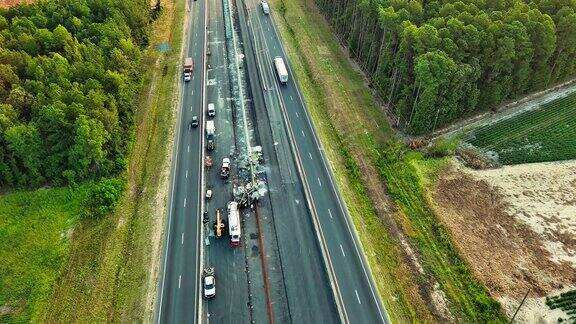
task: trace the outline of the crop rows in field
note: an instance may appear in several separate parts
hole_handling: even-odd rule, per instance
[[[567,292],[566,292],[556,296],[546,298],[546,303],[550,309],[555,309],[559,308],[563,310],[569,317],[569,323],[576,322],[576,290],[572,290]]]
[[[566,97],[547,103],[540,108],[494,124],[481,127],[471,132],[467,141],[486,152],[495,153],[500,164],[515,164],[576,159],[576,92]]]

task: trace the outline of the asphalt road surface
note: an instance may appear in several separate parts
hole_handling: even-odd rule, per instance
[[[266,224],[276,232],[264,234],[275,236],[268,250],[272,252],[277,244],[278,261],[271,263],[272,288],[286,291],[271,293],[278,296],[276,302],[287,303],[286,307],[274,306],[276,322],[338,322],[337,304],[341,320],[352,323],[368,323],[389,322],[385,310],[381,304],[352,226],[336,189],[291,70],[287,85],[278,84],[272,60],[279,55],[289,64],[270,16],[262,14],[258,0],[247,0],[249,23],[261,42],[246,59],[254,58],[256,51],[262,60],[259,72],[263,83],[251,86],[262,95],[253,102],[267,101],[271,106],[254,108],[259,116],[257,122],[258,132],[263,137],[262,144],[270,156],[267,174],[272,214]],[[161,277],[157,321],[163,323],[196,323],[201,315],[203,322],[262,322],[264,315],[261,309],[255,312],[247,301],[262,302],[249,295],[262,295],[262,288],[245,271],[251,262],[246,243],[243,248],[231,249],[226,239],[217,241],[210,233],[217,208],[225,208],[231,197],[231,185],[217,176],[221,158],[235,152],[229,97],[227,64],[224,60],[225,44],[223,35],[221,1],[209,1],[210,26],[208,40],[212,54],[207,63],[212,67],[204,72],[205,12],[206,0],[190,1],[189,23],[186,55],[193,58],[195,66],[192,80],[183,86],[174,158],[165,254]],[[203,225],[200,216],[203,203],[203,146],[205,106],[208,102],[216,104],[216,151],[206,153],[214,156],[214,169],[206,171],[206,185],[214,191],[214,197],[205,203],[211,221]],[[203,262],[216,268],[217,297],[213,300],[202,302],[200,282],[200,267]],[[191,130],[189,123],[194,114],[200,121],[200,127]],[[205,242],[211,242],[202,261],[200,251]],[[208,84],[206,100],[204,96],[204,73]],[[264,121],[270,124],[270,129],[260,124]],[[305,201],[304,191],[309,199],[309,206]],[[244,42],[251,41],[243,34]],[[252,49],[251,43],[244,50]]]
[[[204,67],[205,13],[205,1],[190,1],[189,5],[186,56],[194,59],[194,69],[191,82],[183,82],[181,105],[179,112],[174,156],[172,170],[172,186],[170,192],[169,218],[167,228],[166,248],[160,280],[160,294],[156,321],[160,323],[197,323],[200,292],[200,257],[199,253],[201,221],[200,212],[201,200],[202,136],[204,119],[202,114],[204,85],[203,81]],[[200,126],[196,129],[191,129],[190,122],[194,114],[200,118]]]
[[[328,267],[333,269],[336,300],[340,302],[342,316],[344,321],[352,323],[368,323],[389,322],[388,316],[380,300],[352,224],[346,212],[342,201],[333,183],[332,175],[328,167],[295,80],[271,15],[264,15],[257,0],[247,0],[251,22],[256,33],[260,32],[264,42],[262,50],[266,58],[263,70],[276,80],[267,87],[280,95],[287,124],[292,136],[301,165],[304,181],[307,185],[316,219],[325,241]],[[289,70],[289,81],[282,86],[277,80],[272,59],[278,56],[283,57]]]

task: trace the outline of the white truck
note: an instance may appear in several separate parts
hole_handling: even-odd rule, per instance
[[[268,15],[270,11],[269,10],[269,6],[267,2],[266,1],[262,1],[261,4],[263,12],[266,15]]]
[[[215,146],[215,130],[216,132],[214,120],[209,120],[207,121],[206,122],[206,126],[205,130],[206,134],[206,138],[207,142],[206,143],[206,147],[209,151],[214,150]]]
[[[191,80],[191,76],[193,71],[194,64],[193,63],[193,59],[190,57],[186,57],[183,66],[183,70],[184,80],[185,82],[189,82]]]
[[[235,247],[240,245],[241,230],[240,223],[240,214],[238,208],[238,203],[233,201],[228,203],[228,223],[229,233],[231,241],[231,246]]]
[[[231,163],[229,158],[223,158],[220,175],[223,178],[228,178],[230,174],[230,163]]]
[[[288,73],[282,57],[278,56],[274,58],[274,63],[278,77],[280,81],[282,84],[286,84],[288,80]]]

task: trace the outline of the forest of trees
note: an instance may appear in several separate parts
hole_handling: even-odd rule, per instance
[[[531,0],[527,2],[520,0],[431,0],[427,1],[407,0],[315,0],[335,31],[370,79],[375,89],[397,115],[399,127],[412,134],[425,134],[471,113],[495,107],[504,101],[576,77],[576,0]]]
[[[136,94],[140,87],[139,68],[143,49],[148,43],[147,29],[150,13],[149,2],[142,0],[49,0],[0,11],[0,186],[33,187],[48,184],[61,185],[79,182],[117,174],[124,169],[132,136]]]

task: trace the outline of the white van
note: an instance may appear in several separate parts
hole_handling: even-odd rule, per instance
[[[261,6],[262,4],[262,9],[264,14],[268,15],[269,13],[269,6],[267,2],[266,1],[262,1]]]
[[[208,117],[215,117],[215,105],[213,103],[209,103],[208,106],[207,113]]]

